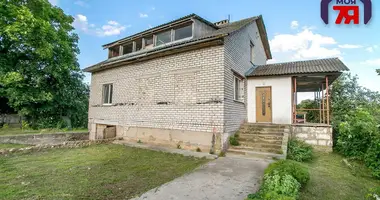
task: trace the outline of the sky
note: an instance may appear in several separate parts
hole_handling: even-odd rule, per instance
[[[359,84],[372,90],[380,91],[380,77],[376,74],[375,69],[380,69],[380,1],[372,1],[372,6],[373,13],[371,21],[365,26],[363,22],[363,15],[361,3],[357,0],[361,8],[360,25],[336,25],[334,22],[338,13],[332,9],[330,4],[330,22],[327,26],[320,17],[320,0],[290,0],[286,1],[272,0],[233,0],[193,0],[188,2],[175,0],[160,1],[148,0],[131,1],[127,0],[114,0],[110,1],[98,0],[48,0],[53,4],[63,9],[66,14],[72,15],[75,19],[73,25],[80,38],[79,43],[80,53],[78,60],[82,69],[106,59],[108,54],[101,46],[105,44],[192,13],[196,14],[212,22],[218,21],[229,18],[234,21],[262,14],[267,31],[273,59],[267,63],[273,63],[333,57],[339,57],[348,67],[352,74],[359,75]],[[85,82],[90,83],[90,74],[86,74]]]

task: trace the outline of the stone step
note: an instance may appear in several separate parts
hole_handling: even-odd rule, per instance
[[[275,131],[269,130],[264,130],[260,131],[256,130],[252,131],[254,130],[239,130],[238,132],[239,136],[241,134],[248,134],[265,135],[270,135],[283,136],[284,132],[283,131],[279,131],[273,130]]]
[[[257,147],[245,146],[239,145],[241,146],[232,146],[228,149],[243,150],[252,151],[261,152],[274,153],[278,154],[282,154],[282,150],[280,145],[280,148],[271,148]]]
[[[226,156],[229,157],[229,156],[246,157],[268,159],[285,159],[285,156],[281,154],[269,153],[257,151],[245,150],[233,149],[229,149],[227,152]]]
[[[261,140],[266,141],[278,141],[282,142],[283,136],[281,135],[276,135],[258,134],[239,134],[239,139],[237,140],[248,141],[257,141]]]
[[[239,140],[240,145],[243,146],[261,147],[268,148],[281,148],[282,142],[282,141],[265,141],[247,141]]]
[[[250,123],[246,123],[242,125],[242,128],[257,128],[259,129],[272,128],[283,129],[288,128],[290,127],[286,125],[272,124],[260,124]]]

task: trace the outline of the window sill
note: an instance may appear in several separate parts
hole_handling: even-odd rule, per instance
[[[108,107],[112,106],[112,104],[102,104],[103,107]]]
[[[244,104],[245,106],[245,103],[244,102],[240,100],[234,100],[236,99],[232,100],[237,103]]]

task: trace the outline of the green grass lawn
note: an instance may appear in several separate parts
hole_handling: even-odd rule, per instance
[[[31,134],[42,134],[62,132],[80,132],[89,131],[86,129],[75,129],[71,130],[63,129],[49,129],[31,130],[23,130],[20,128],[0,128],[0,136],[12,135]]]
[[[17,148],[21,148],[30,146],[32,145],[17,144],[12,144],[8,143],[10,144],[6,143],[8,144],[0,144],[0,149],[4,149]]]
[[[174,154],[165,153],[127,147],[120,145],[102,144],[104,145],[94,145],[86,148],[68,149],[53,149],[45,151],[28,154],[13,154],[9,156],[0,157],[0,199],[124,199],[134,197],[184,174],[207,162],[207,159],[201,159]]]
[[[300,200],[347,200],[364,199],[370,188],[380,187],[380,181],[372,178],[369,171],[364,166],[350,162],[350,164],[355,164],[354,171],[342,162],[343,157],[334,153],[326,153],[316,152],[316,158],[310,163],[305,164],[309,169],[311,177],[309,182],[305,188],[301,190]]]

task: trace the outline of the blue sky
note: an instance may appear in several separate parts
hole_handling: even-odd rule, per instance
[[[98,0],[48,0],[53,4],[60,7],[68,14],[72,15],[76,19],[73,25],[80,37],[79,46],[80,50],[79,61],[81,69],[107,59],[107,51],[102,49],[102,45],[152,27],[189,14],[195,13],[212,22],[219,21],[225,19],[230,15],[232,21],[258,15],[263,15],[274,59],[268,62],[278,62],[313,59],[327,57],[340,57],[353,73],[358,75],[360,84],[372,90],[380,91],[380,77],[375,73],[375,69],[380,68],[380,1],[373,1],[373,16],[368,25],[335,25],[336,12],[330,9],[330,25],[325,25],[320,17],[320,0],[290,0],[286,1],[272,0],[261,1],[257,0],[232,1],[218,0],[193,0],[188,3],[176,0],[160,1],[137,1],[115,0],[110,1]],[[87,75],[85,82],[89,82],[89,75]]]

